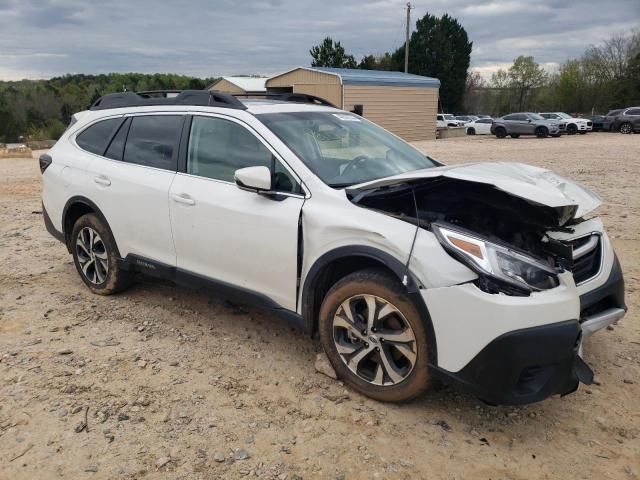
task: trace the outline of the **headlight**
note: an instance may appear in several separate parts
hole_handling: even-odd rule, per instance
[[[462,231],[456,230],[440,225],[432,224],[433,231],[444,247],[457,258],[479,274],[483,274],[528,291],[539,291],[557,287],[559,283],[556,270],[551,266],[539,260],[505,246],[499,245]]]

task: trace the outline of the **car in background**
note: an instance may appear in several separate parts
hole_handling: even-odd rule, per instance
[[[630,107],[625,109],[616,116],[611,127],[612,131],[618,131],[624,134],[636,133],[640,132],[640,107]]]
[[[487,118],[480,118],[466,124],[466,131],[467,135],[487,135],[492,134],[491,130],[491,126],[493,123],[493,119]]]
[[[491,126],[491,133],[498,138],[504,138],[508,135],[513,138],[517,138],[521,135],[534,135],[539,138],[544,138],[548,136],[559,137],[566,128],[566,124],[555,120],[549,120],[536,113],[528,112],[518,112],[509,114],[494,120]]]
[[[592,130],[592,121],[584,118],[573,117],[563,112],[547,112],[539,114],[547,120],[556,120],[566,124],[566,134],[573,135],[577,133],[584,134]]]
[[[463,122],[465,125],[479,118],[472,115],[461,115],[455,117],[457,120]]]
[[[613,109],[615,110],[610,110],[606,115],[604,120],[603,121],[603,131],[610,131],[612,130],[612,126],[614,122],[616,116],[621,113],[624,109]]]
[[[490,119],[494,117],[490,116],[492,115],[480,114],[476,116],[479,118],[490,118]]]
[[[592,120],[592,129],[594,132],[597,131],[602,131],[603,129],[605,117],[604,115],[591,115],[591,116],[584,117]]]
[[[437,114],[437,128],[458,127],[464,125],[464,122],[457,120],[455,116],[451,114]]]

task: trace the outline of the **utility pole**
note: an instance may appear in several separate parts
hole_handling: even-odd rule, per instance
[[[409,45],[410,37],[410,12],[413,7],[412,7],[410,2],[407,2],[406,7],[406,34],[405,49],[405,53],[404,72],[408,74]]]

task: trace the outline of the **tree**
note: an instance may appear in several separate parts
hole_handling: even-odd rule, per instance
[[[339,41],[334,43],[333,39],[330,37],[326,37],[321,44],[313,47],[309,51],[312,58],[311,66],[318,67],[354,68],[357,66],[355,59],[352,55],[346,53],[344,48]]]
[[[544,85],[547,79],[547,75],[545,71],[539,64],[535,62],[533,56],[519,56],[514,60],[514,64],[509,68],[508,73],[511,85],[514,90],[517,99],[518,109],[523,110],[528,96],[532,93],[533,90]]]
[[[386,71],[394,70],[394,62],[392,57],[390,53],[386,53],[379,55],[368,55],[364,56],[358,65],[358,69],[379,70],[388,70]]]
[[[467,73],[467,78],[465,83],[464,104],[464,111],[467,113],[477,113],[484,109],[484,105],[482,103],[482,90],[486,87],[486,83],[478,71],[474,71]]]
[[[440,79],[440,101],[444,109],[454,112],[462,108],[465,86],[473,43],[469,41],[467,33],[457,20],[446,14],[439,18],[428,13],[416,22],[416,31],[411,34],[409,53],[409,72],[415,74],[434,77]],[[393,57],[396,70],[403,70],[405,46],[403,45],[394,52]]]

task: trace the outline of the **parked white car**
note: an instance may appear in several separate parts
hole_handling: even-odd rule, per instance
[[[580,355],[583,338],[621,318],[626,312],[622,271],[601,221],[591,213],[602,203],[594,192],[542,168],[502,162],[444,166],[361,116],[342,111],[315,97],[294,94],[265,100],[242,100],[221,92],[185,91],[172,98],[153,98],[129,92],[103,96],[87,111],[74,115],[74,122],[49,152],[41,156],[43,216],[47,230],[66,245],[81,279],[93,293],[104,295],[122,291],[140,272],[195,287],[213,287],[226,297],[270,309],[311,334],[316,333],[338,377],[352,388],[380,401],[403,401],[422,393],[436,377],[494,404],[522,404],[574,391],[580,382],[591,383],[593,374]]]
[[[437,128],[459,127],[465,124],[464,122],[457,119],[454,115],[450,114],[437,114]]]
[[[491,135],[491,126],[494,120],[490,118],[481,118],[466,124],[466,129],[467,135]]]
[[[572,135],[577,133],[584,134],[593,130],[593,123],[590,119],[573,117],[563,112],[546,112],[539,114],[546,119],[553,120],[557,120],[561,123],[567,124],[565,130],[567,134]]]

